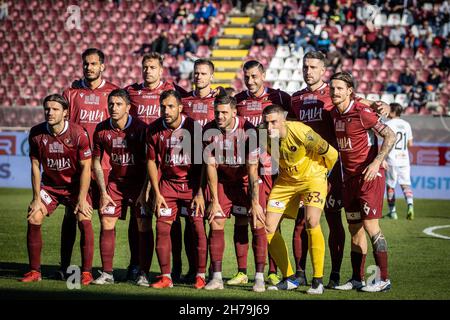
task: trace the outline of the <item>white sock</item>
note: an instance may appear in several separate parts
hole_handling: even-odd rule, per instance
[[[264,281],[264,274],[260,272],[256,272],[255,276],[255,280],[260,280]]]
[[[162,274],[162,275],[167,277],[171,279],[171,274]]]
[[[222,280],[222,272],[213,272],[213,279]]]
[[[205,279],[205,273],[197,273],[197,277],[198,276],[202,278]]]

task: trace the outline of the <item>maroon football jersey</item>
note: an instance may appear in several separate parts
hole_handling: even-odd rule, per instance
[[[184,95],[182,99],[183,107],[183,113],[194,120],[198,122],[203,126],[208,122],[214,120],[214,98],[211,93],[205,97],[202,98],[196,95],[194,90]]]
[[[334,122],[336,136],[343,166],[346,177],[358,175],[374,160],[378,153],[378,143],[377,138],[372,128],[378,131],[380,131],[386,126],[379,121],[379,116],[369,107],[361,103],[352,100],[346,110],[341,113],[335,106],[331,112]]]
[[[81,172],[81,168],[79,162],[91,158],[91,151],[87,132],[79,125],[65,121],[65,125],[63,130],[59,135],[55,136],[50,132],[47,122],[42,123],[32,128],[29,135],[30,158],[37,159],[41,164],[43,169],[42,178],[42,184],[50,187],[71,189],[79,184]]]
[[[195,126],[200,126],[192,119],[182,115],[182,120],[180,125],[177,129],[173,130],[167,127],[162,117],[155,121],[149,129],[147,136],[147,159],[154,160],[158,165],[163,179],[171,180],[175,182],[185,183],[190,182],[196,185],[199,183],[201,170],[201,148],[200,150],[199,164],[194,164],[194,150],[196,141],[194,133]],[[197,133],[201,136],[202,130],[198,127]],[[185,139],[190,136],[190,141]],[[197,142],[197,148],[199,147]]]
[[[248,91],[243,91],[236,95],[235,97],[237,101],[237,115],[243,117],[250,122],[256,127],[262,122],[262,113],[265,108],[270,105],[275,104],[279,105],[285,109],[288,113],[288,117],[294,116],[290,113],[291,99],[290,95],[285,92],[278,89],[265,88],[264,92],[261,96],[257,97],[252,97]]]
[[[321,87],[313,91],[306,88],[293,94],[291,103],[291,107],[296,119],[308,125],[325,140],[337,149],[337,143],[334,128],[333,120],[330,114],[330,110],[332,110],[333,106],[330,94],[330,89],[328,84],[324,83]]]
[[[84,80],[80,80],[80,88],[70,88],[65,90],[63,94],[69,103],[69,120],[82,126],[88,132],[90,141],[92,147],[94,132],[96,128],[97,124],[105,120],[109,117],[108,108],[108,96],[111,91],[118,88],[117,86],[105,80],[104,79],[98,88],[92,90],[88,87]]]
[[[94,134],[94,142],[93,155],[100,158],[104,152],[109,155],[109,161],[112,169],[109,175],[110,180],[133,184],[140,184],[144,182],[146,169],[145,140],[147,125],[138,119],[129,116],[126,126],[123,130],[114,127],[110,118],[98,124]]]
[[[160,117],[160,96],[163,91],[170,90],[174,90],[174,86],[171,82],[163,81],[162,80],[157,88],[151,90],[145,87],[143,83],[136,83],[125,88],[128,92],[130,96],[131,104],[130,115],[141,120],[147,124],[151,123]]]
[[[236,117],[234,129],[225,132],[221,131],[217,126],[215,121],[208,122],[204,127],[203,133],[204,145],[204,153],[210,157],[215,157],[217,163],[218,181],[222,183],[239,182],[247,183],[248,179],[246,165],[248,161],[257,162],[259,149],[258,148],[256,128],[248,121],[241,117]]]

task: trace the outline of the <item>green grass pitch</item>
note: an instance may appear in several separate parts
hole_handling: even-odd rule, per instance
[[[68,290],[65,282],[47,279],[59,265],[59,235],[63,212],[62,206],[49,218],[44,221],[43,236],[42,268],[44,280],[38,283],[24,284],[17,281],[27,270],[28,262],[26,243],[26,209],[31,199],[31,190],[0,189],[0,293],[7,298],[48,299],[223,299],[256,300],[290,299],[305,300],[312,299],[353,300],[357,299],[366,300],[429,299],[450,300],[450,240],[440,239],[426,235],[421,231],[430,226],[450,225],[450,201],[415,200],[416,219],[410,222],[405,219],[405,205],[403,199],[397,199],[398,221],[382,219],[381,225],[388,242],[389,252],[389,270],[393,288],[389,292],[373,294],[327,290],[320,296],[309,296],[305,294],[307,287],[301,287],[295,291],[279,292],[267,291],[259,295],[251,291],[251,281],[247,286],[233,287],[226,287],[225,290],[210,292],[203,290],[196,290],[187,285],[177,285],[173,288],[161,290],[139,287],[123,281],[111,286],[97,286],[93,285],[76,290]],[[117,227],[117,237],[114,263],[116,280],[125,277],[129,256],[127,240],[127,222],[119,221]],[[224,278],[230,278],[236,271],[236,261],[232,239],[233,221],[228,221],[226,231],[226,247],[224,257],[223,272]],[[345,280],[351,275],[349,235],[347,231],[345,252],[341,275],[341,280]],[[98,275],[97,271],[101,266],[99,248],[99,221],[95,217],[94,224],[95,239],[94,278]],[[281,230],[290,249],[291,245],[293,222],[285,219]],[[327,245],[324,282],[327,282],[330,269],[330,257]],[[80,265],[79,243],[77,239],[72,262]],[[151,268],[152,275],[156,276],[160,272],[155,252]],[[253,256],[250,248],[249,257],[249,278],[254,279]],[[327,239],[328,229],[324,216],[320,223]],[[375,264],[370,249],[365,267]],[[311,280],[311,265],[308,257],[307,268],[307,277]],[[450,229],[436,230],[436,233],[449,236]],[[187,262],[183,252],[183,272],[187,271]]]

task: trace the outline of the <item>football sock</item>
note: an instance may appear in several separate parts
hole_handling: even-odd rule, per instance
[[[195,238],[195,234],[192,229],[193,228],[192,223],[189,218],[185,218],[184,240],[185,251],[187,258],[189,267],[188,272],[189,273],[194,273],[197,269],[197,251]]]
[[[100,247],[102,264],[102,268],[104,272],[112,273],[113,269],[113,261],[115,245],[115,229],[107,230],[103,230],[102,228],[100,236]]]
[[[274,273],[275,275],[277,272],[277,266],[274,260],[270,254],[269,252],[268,256],[269,264],[269,269],[268,273],[270,274]]]
[[[83,220],[78,222],[78,226],[80,230],[80,244],[82,263],[82,272],[92,272],[92,267],[94,251],[94,235],[91,220]]]
[[[171,268],[170,263],[171,265],[170,257],[172,250],[171,233],[171,229],[172,225],[163,221],[156,221],[156,251],[161,271],[161,274],[171,274]]]
[[[172,227],[170,232],[171,244],[171,248],[173,263],[173,268],[174,272],[179,273],[183,272],[182,271],[182,260],[181,256],[182,250],[182,230],[180,222],[178,218],[177,220],[173,221]]]
[[[212,266],[214,274],[222,271],[222,262],[225,244],[224,239],[224,230],[212,230],[212,228],[210,232],[209,243],[209,247]]]
[[[73,249],[76,239],[77,220],[76,216],[68,206],[65,211],[61,228],[61,237],[60,250],[61,264],[61,268],[65,273],[71,262],[71,258]]]
[[[264,271],[266,259],[267,242],[266,231],[264,227],[257,229],[252,229],[253,234],[252,243],[253,253],[254,251],[255,264],[256,272],[259,273],[263,273]]]
[[[194,218],[190,225],[192,229],[191,232],[193,235],[195,247],[194,248],[196,260],[195,264],[197,273],[203,274],[206,272],[207,256],[207,239],[204,225],[203,218]]]
[[[323,234],[320,225],[318,225],[314,228],[307,228],[306,230],[308,234],[308,248],[310,252],[311,256],[311,260],[313,268],[313,278],[322,278],[323,276],[324,265],[325,251],[325,243]]]
[[[352,279],[359,281],[361,281],[365,279],[365,264],[366,254],[358,253],[360,252],[351,251],[351,255],[352,273]]]
[[[389,210],[390,212],[394,212],[396,211],[395,204],[395,189],[388,186],[386,186],[387,194],[387,199]]]
[[[342,222],[340,211],[329,212],[325,211],[325,216],[329,227],[329,231],[328,244],[330,252],[331,260],[331,271],[339,274],[343,258],[345,241],[345,231]]]
[[[384,281],[387,279],[388,279],[388,253],[386,252],[373,252],[376,264],[379,267],[380,271],[380,279]]]
[[[30,269],[40,272],[40,259],[42,247],[42,242],[41,225],[35,225],[28,222],[27,235],[27,246],[29,259]]]
[[[129,264],[132,266],[138,266],[139,264],[139,233],[138,229],[137,218],[131,214],[128,229],[128,241],[130,253],[130,260]]]
[[[291,264],[289,260],[289,255],[287,247],[281,234],[278,230],[273,234],[267,234],[267,239],[269,246],[269,251],[271,255],[274,259],[281,271],[284,278],[288,277],[294,274]]]
[[[294,255],[295,265],[297,270],[305,270],[308,250],[308,235],[305,228],[304,208],[300,209],[297,217],[294,229],[292,241],[292,246]]]
[[[256,272],[255,276],[255,280],[260,280],[264,281],[264,273],[262,272]]]
[[[154,247],[153,229],[152,231],[151,227],[149,231],[139,232],[139,265],[142,272],[148,273],[150,269],[153,255]]]
[[[238,264],[238,268],[240,272],[246,273],[247,267],[247,260],[249,244],[248,229],[248,224],[244,225],[234,225],[234,234],[233,238],[235,247],[235,252]]]
[[[213,272],[213,279],[222,280],[222,272]]]
[[[402,185],[402,190],[404,194],[405,199],[408,205],[413,205],[413,192],[411,188],[411,186],[407,185],[403,186]]]

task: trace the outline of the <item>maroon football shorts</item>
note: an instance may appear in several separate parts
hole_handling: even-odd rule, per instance
[[[79,187],[69,189],[65,188],[60,189],[54,188],[47,186],[41,186],[40,197],[43,204],[46,208],[48,213],[47,214],[49,217],[55,210],[60,203],[68,208],[69,208],[69,213],[74,214],[73,209],[74,210],[78,200]],[[88,203],[91,204],[91,200],[88,194],[87,199]]]
[[[176,182],[162,179],[159,186],[161,195],[163,196],[168,207],[168,208],[160,207],[160,216],[158,217],[158,221],[176,221],[177,216],[192,217],[194,212],[190,207],[193,199],[195,195],[194,193],[197,188],[192,186],[187,183],[180,182]]]
[[[327,195],[325,206],[324,210],[332,212],[335,211],[340,212],[344,206],[343,201],[343,196],[342,192],[343,188],[343,183],[341,167],[340,163],[336,163],[331,173],[331,174],[328,178],[328,182],[331,187]]]
[[[376,178],[371,181],[364,181],[364,175],[358,175],[350,178],[344,183],[343,196],[347,220],[349,224],[359,223],[363,220],[378,219],[382,218],[382,212],[385,184],[385,174],[384,170],[380,170]]]
[[[137,183],[132,185],[118,182],[114,181],[109,181],[107,188],[107,192],[117,206],[108,205],[101,213],[100,211],[100,216],[105,217],[115,217],[125,221],[128,207],[130,207],[130,214],[138,218],[142,218],[149,217],[145,210],[140,207],[135,205],[136,201],[140,194],[142,188],[142,184]]]

